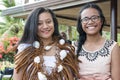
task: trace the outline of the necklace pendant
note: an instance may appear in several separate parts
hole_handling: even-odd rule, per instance
[[[53,47],[51,46],[46,46],[44,49],[47,51],[51,49]]]

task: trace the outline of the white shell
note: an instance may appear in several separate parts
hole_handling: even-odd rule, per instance
[[[67,55],[67,54],[66,50],[61,50],[60,53],[60,59],[63,60]]]
[[[59,42],[59,44],[64,45],[65,44],[65,40],[64,39],[60,39]]]
[[[59,65],[58,68],[58,73],[62,71],[63,70],[63,66],[61,65]]]
[[[45,75],[40,72],[38,72],[38,79],[41,80],[47,80],[47,77]]]
[[[34,41],[33,44],[33,45],[35,48],[39,48],[40,47],[40,43],[38,41]]]
[[[46,51],[51,49],[53,47],[51,46],[46,46],[45,49]]]
[[[40,63],[40,57],[38,56],[37,55],[34,59],[35,64],[36,63]]]

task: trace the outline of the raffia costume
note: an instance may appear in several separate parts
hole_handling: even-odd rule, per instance
[[[56,43],[58,43],[54,46],[56,49],[56,54],[53,56],[44,56],[44,47],[45,46],[41,45],[43,43],[40,43],[40,47],[39,48],[35,48],[35,47],[29,44],[23,44],[24,46],[26,45],[30,45],[28,46],[20,52],[19,53],[15,55],[15,64],[18,65],[14,68],[17,70],[18,73],[22,68],[23,71],[22,80],[75,80],[75,78],[78,78],[79,74],[78,70],[77,59],[75,56],[74,49],[74,47],[66,43],[61,45],[58,40]],[[35,62],[35,58],[38,58],[38,62]],[[63,57],[62,59],[61,55],[62,53]],[[47,57],[48,57],[48,59],[44,58]],[[64,54],[68,53],[67,54],[67,55]],[[41,78],[42,77],[44,78]]]

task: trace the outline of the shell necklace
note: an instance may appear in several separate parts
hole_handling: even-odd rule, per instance
[[[47,80],[47,78],[45,74],[41,72],[37,72],[38,74],[38,79],[41,80]],[[60,55],[60,59],[63,60],[67,55],[67,51],[65,50],[61,50],[59,54]],[[39,64],[41,62],[41,58],[38,56],[37,55],[34,59],[34,63]],[[61,64],[57,66],[57,71],[58,73],[62,71],[63,70],[63,66]],[[36,40],[33,44],[33,45],[35,48],[39,48],[40,47],[40,43],[37,41]],[[46,46],[43,48],[47,51],[48,51],[54,46]],[[65,40],[61,39],[59,42],[60,45],[64,45],[65,44]]]
[[[53,46],[49,45],[51,46],[45,46],[44,49],[45,51],[49,51]]]
[[[44,46],[44,50],[47,51],[51,50],[52,46],[53,48],[54,41],[53,41],[46,46]]]

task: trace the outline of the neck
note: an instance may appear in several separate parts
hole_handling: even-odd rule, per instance
[[[42,39],[44,46],[50,45],[52,42],[53,44],[53,42],[52,38],[48,39]]]
[[[99,41],[103,38],[102,37],[99,33],[98,35],[90,36],[92,35],[87,35],[86,43],[87,42],[92,42],[90,43],[94,42],[94,43]]]

